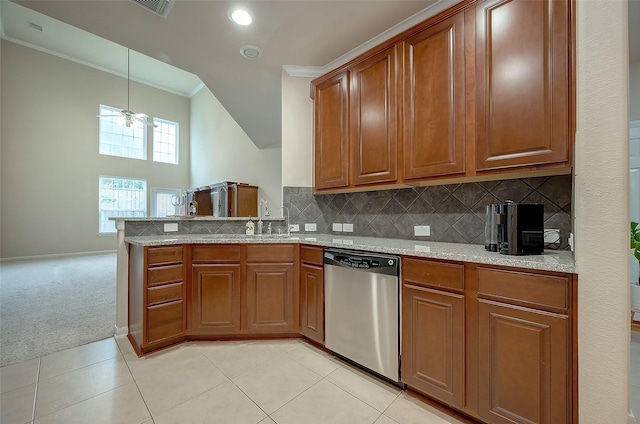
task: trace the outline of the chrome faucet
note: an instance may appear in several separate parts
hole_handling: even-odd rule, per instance
[[[264,216],[269,216],[268,207],[268,203],[265,199],[261,199],[259,203],[258,210],[258,221],[257,234],[260,235],[263,233],[262,227],[263,225],[262,216],[263,218],[263,210],[264,212]]]
[[[284,214],[285,209],[287,213],[286,218],[286,232],[287,236],[290,236],[290,215],[289,210],[288,208],[283,206],[281,209],[281,212],[283,216]]]

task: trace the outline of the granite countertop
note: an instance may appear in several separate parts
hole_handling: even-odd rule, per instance
[[[150,246],[180,244],[218,244],[241,243],[301,243],[325,247],[333,247],[401,255],[494,265],[549,271],[569,273],[575,273],[575,265],[573,252],[567,251],[545,250],[544,255],[511,256],[485,251],[483,246],[470,244],[433,242],[364,237],[350,237],[322,234],[313,235],[305,234],[287,236],[275,235],[251,236],[235,234],[216,235],[212,234],[181,234],[179,235],[169,235],[125,237],[125,242],[140,246]]]
[[[164,222],[189,221],[246,221],[250,218],[256,220],[258,216],[246,217],[218,217],[206,215],[187,216],[183,215],[173,215],[175,216],[159,217],[109,217],[108,220],[117,222],[121,221],[124,222],[128,221],[145,222],[155,221]],[[284,221],[285,217],[277,217],[267,216],[262,218],[263,221]]]

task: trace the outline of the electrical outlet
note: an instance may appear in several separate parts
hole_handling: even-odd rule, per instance
[[[342,223],[343,231],[346,232],[353,232],[353,224],[351,223],[344,223],[343,225]]]
[[[343,224],[339,223],[333,223],[332,226],[332,230],[335,232],[342,232],[343,230]]]
[[[561,239],[560,230],[558,229],[545,229],[544,232],[544,242],[545,244],[549,244],[560,243]]]
[[[299,224],[293,224],[291,225],[290,226],[290,231],[293,232],[298,232],[300,231]]]
[[[178,223],[164,223],[164,232],[174,232],[178,231]]]
[[[316,231],[316,224],[314,223],[305,223],[305,231]]]
[[[430,226],[428,225],[424,225],[426,226],[414,226],[414,235],[417,236],[430,236]]]
[[[574,238],[573,233],[570,233],[569,237],[568,238],[568,243],[571,249],[571,251],[574,251]]]

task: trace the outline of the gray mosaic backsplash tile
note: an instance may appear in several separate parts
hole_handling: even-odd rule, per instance
[[[545,229],[560,229],[562,237],[561,249],[567,248],[567,237],[572,230],[571,223],[572,175],[494,181],[355,193],[313,195],[311,187],[283,187],[283,205],[290,209],[290,223],[299,225],[304,234],[304,223],[316,223],[318,233],[348,234],[356,236],[382,237],[415,240],[426,240],[448,242],[484,244],[485,208],[487,204],[503,202],[507,200],[523,203],[543,203],[545,212]],[[332,231],[332,223],[353,223],[354,233],[336,233]],[[430,237],[414,236],[415,225],[430,225]]]

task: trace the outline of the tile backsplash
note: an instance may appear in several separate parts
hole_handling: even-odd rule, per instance
[[[562,237],[561,249],[567,248],[567,238],[571,230],[572,175],[494,181],[355,193],[313,195],[311,187],[283,187],[283,205],[290,209],[290,224],[298,224],[304,234],[304,223],[315,223],[319,233],[435,241],[484,244],[485,205],[493,203],[501,203],[507,200],[523,203],[543,203],[544,211],[545,229],[560,229]],[[353,233],[337,233],[332,231],[332,223],[353,223]],[[430,225],[431,236],[414,236],[415,225]]]

